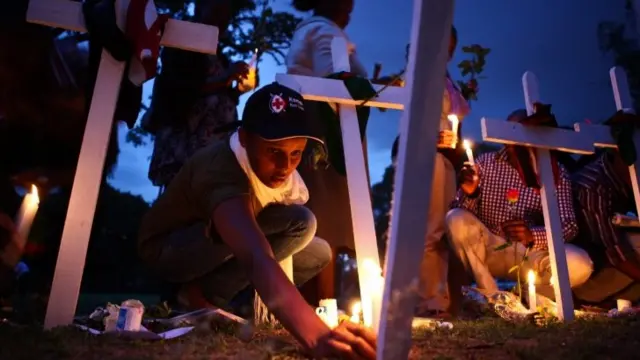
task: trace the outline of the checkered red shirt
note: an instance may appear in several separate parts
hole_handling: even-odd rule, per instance
[[[493,233],[502,236],[502,224],[507,221],[517,219],[522,219],[528,224],[534,239],[534,249],[547,250],[547,239],[542,210],[540,194],[535,189],[527,187],[522,181],[517,170],[508,161],[506,149],[496,152],[486,153],[479,156],[476,162],[479,168],[480,183],[477,197],[466,196],[462,190],[458,190],[458,196],[451,206],[465,209],[475,214],[482,223]],[[563,232],[563,241],[570,241],[577,235],[578,229],[573,206],[571,184],[568,172],[560,165],[561,178],[557,193]],[[518,200],[513,205],[508,202],[506,195],[508,191],[513,189],[519,192]]]

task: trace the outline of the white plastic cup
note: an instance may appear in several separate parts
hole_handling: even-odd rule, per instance
[[[320,316],[330,328],[336,328],[339,324],[337,301],[336,299],[321,299],[320,302],[319,307],[316,312],[317,314],[320,308],[320,312],[322,312],[324,316]]]
[[[631,301],[622,299],[617,299],[617,308],[619,312],[622,312],[632,307]]]
[[[140,301],[134,300],[128,300],[123,302],[119,310],[118,317],[116,323],[116,330],[123,331],[140,331],[141,327],[142,319],[144,312],[144,307]]]

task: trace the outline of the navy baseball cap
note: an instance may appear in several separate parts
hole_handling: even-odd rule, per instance
[[[241,127],[247,131],[255,134],[268,141],[275,141],[301,137],[311,139],[323,143],[319,135],[312,130],[309,114],[305,111],[304,102],[302,95],[290,88],[274,82],[259,89],[250,96],[245,106],[241,123]]]

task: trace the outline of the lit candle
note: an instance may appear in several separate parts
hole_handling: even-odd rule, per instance
[[[337,304],[337,299],[321,299],[319,305],[318,309],[322,309],[323,316],[321,317],[329,327],[333,329],[338,326],[339,322]]]
[[[466,152],[466,154],[468,158],[469,163],[473,166],[475,165],[472,148],[471,147],[471,143],[467,140],[465,139],[463,142],[463,146]]]
[[[367,280],[364,291],[362,291],[364,297],[362,300],[363,319],[365,326],[370,327],[377,333],[379,327],[382,307],[382,298],[384,286],[384,281],[380,267],[376,266],[372,260],[363,260],[363,271],[365,271]]]
[[[16,227],[20,238],[21,244],[18,244],[20,249],[23,249],[26,243],[34,218],[39,207],[39,199],[37,187],[32,184],[31,192],[25,195],[16,220]]]
[[[448,114],[448,119],[451,123],[451,128],[453,135],[453,141],[451,147],[456,149],[457,143],[459,120],[458,116],[455,114]]]
[[[360,322],[360,314],[362,311],[362,306],[360,301],[358,301],[354,303],[352,307],[352,315],[350,319],[351,322],[359,324]]]
[[[536,278],[535,273],[531,270],[529,270],[528,275],[528,300],[529,308],[531,312],[535,312],[537,308],[536,299],[536,291],[535,282]]]

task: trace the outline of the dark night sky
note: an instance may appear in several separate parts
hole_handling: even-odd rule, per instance
[[[480,141],[480,117],[503,118],[513,110],[524,107],[521,77],[526,70],[533,71],[539,79],[542,101],[551,103],[559,121],[566,125],[589,118],[597,122],[609,116],[615,109],[608,73],[612,58],[601,53],[598,47],[596,32],[598,23],[604,20],[624,20],[623,0],[548,0],[526,1],[500,0],[458,0],[456,4],[455,25],[459,31],[459,45],[478,43],[493,50],[487,59],[486,78],[480,81],[479,101],[472,104],[472,112],[464,121],[465,136]],[[383,73],[395,72],[404,66],[404,49],[409,40],[413,2],[406,0],[356,0],[356,8],[347,31],[357,46],[361,59],[369,70],[377,61],[383,65]],[[148,202],[155,198],[157,191],[146,178],[152,144],[137,148],[123,142],[126,131],[122,127],[120,134],[122,149],[116,173],[110,182],[120,189],[142,195]],[[374,110],[368,130],[372,181],[377,182],[390,161],[390,147],[397,133],[400,112],[393,111],[384,114]],[[259,65],[263,84],[273,81],[276,73],[284,71],[272,61],[266,60]],[[289,9],[289,0],[276,0],[276,9]],[[464,55],[459,52],[451,64],[457,64]],[[458,70],[450,66],[452,76],[457,78]],[[148,94],[152,86],[151,82],[144,86]]]

